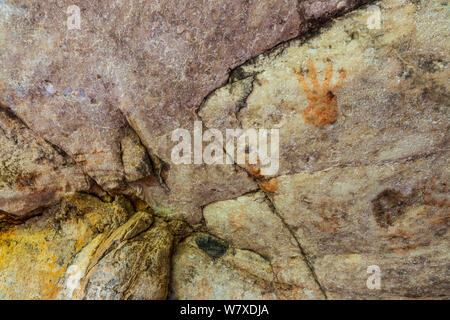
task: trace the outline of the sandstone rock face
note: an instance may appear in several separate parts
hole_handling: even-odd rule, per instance
[[[152,216],[145,212],[138,212],[123,225],[118,228],[99,245],[87,267],[79,288],[75,290],[73,297],[79,299],[165,299],[167,295],[169,275],[168,267],[173,237],[165,223],[157,223],[154,227],[150,228],[153,221]],[[65,285],[70,287],[70,281]],[[73,269],[80,265],[76,264]]]
[[[367,13],[362,11],[332,25],[327,31],[309,39],[293,41],[264,58],[258,59],[241,67],[238,73],[242,79],[253,78],[251,93],[239,94],[237,88],[243,80],[230,84],[211,95],[200,113],[211,128],[223,128],[238,123],[244,128],[280,128],[280,170],[277,175],[292,174],[303,171],[314,172],[337,166],[363,166],[386,162],[392,162],[425,155],[448,148],[448,120],[446,86],[449,72],[445,64],[446,49],[438,38],[433,37],[434,32],[448,34],[445,21],[439,19],[430,4],[417,7],[411,3],[397,4],[386,2],[382,17],[387,30],[373,31],[366,28]],[[329,89],[338,81],[340,71],[344,71],[347,75],[339,89],[333,93],[338,99],[338,119],[333,125],[317,127],[304,122],[301,111],[306,108],[313,97],[306,95],[294,72],[310,69],[310,60],[317,70],[319,81],[325,81],[325,71],[331,61],[334,72]],[[210,115],[217,106],[216,97],[227,102],[222,104],[224,117]],[[245,99],[242,107],[237,107],[232,102],[236,94]],[[432,23],[433,28],[424,28],[427,22]],[[309,86],[308,74],[303,72]],[[432,52],[426,52],[431,46]],[[330,90],[324,90],[325,96]],[[415,34],[422,34],[418,39]]]
[[[297,238],[315,267],[319,281],[323,284],[327,292],[337,298],[373,296],[382,297],[398,296],[415,297],[431,296],[435,297],[446,295],[449,289],[445,274],[449,266],[448,261],[448,189],[445,182],[448,178],[448,161],[442,161],[438,155],[404,164],[394,164],[369,167],[347,168],[337,168],[324,172],[300,174],[279,178],[279,188],[274,195],[274,202],[276,209],[295,233]],[[378,265],[383,271],[383,282],[387,285],[378,292],[368,292],[362,279],[366,278],[366,268],[372,265]],[[355,267],[355,273],[346,271]]]
[[[208,299],[276,299],[274,280],[270,263],[260,256],[250,251],[237,249],[227,246],[219,240],[206,234],[198,234],[190,237],[180,244],[174,253],[171,289],[173,299],[193,299],[197,300]]]
[[[369,29],[372,12],[358,0],[258,1],[254,0],[150,1],[98,1],[96,6],[80,3],[81,29],[68,31],[66,10],[71,1],[6,1],[0,4],[0,278],[0,299],[338,299],[449,298],[449,173],[448,1],[390,0],[371,2],[379,8],[380,25]],[[182,128],[193,132],[194,121],[202,121],[203,129],[214,128],[223,133],[228,129],[279,129],[279,172],[263,177],[259,164],[175,164],[171,158],[173,129]],[[374,269],[380,277],[372,283]]]
[[[352,1],[315,6],[313,1],[300,5],[295,1],[288,0],[266,1],[231,1],[211,0],[192,3],[187,1],[129,1],[98,1],[95,7],[80,5],[82,23],[81,30],[68,31],[66,9],[73,2],[63,1],[41,3],[6,1],[0,21],[2,28],[1,53],[3,67],[0,76],[2,102],[38,134],[66,152],[102,187],[109,191],[125,188],[130,175],[121,160],[121,143],[132,126],[155,158],[169,164],[172,146],[169,135],[173,129],[181,127],[189,129],[198,117],[195,110],[209,93],[227,80],[229,70],[282,42],[292,38],[311,27],[318,18],[332,15],[350,9],[359,2]],[[252,190],[253,186],[230,166],[218,170],[200,166],[183,170],[166,164],[165,183],[170,191],[148,182],[138,186],[149,201],[193,222],[201,220],[200,207],[213,201],[224,200]],[[228,188],[216,187],[214,175],[220,176]],[[191,181],[202,181],[199,185],[191,186]],[[132,180],[146,176],[132,176]]]
[[[0,168],[1,172],[0,179],[0,210],[15,216],[27,215],[32,211],[40,207],[46,206],[59,199],[65,194],[76,191],[85,191],[89,189],[89,182],[81,169],[65,154],[51,146],[44,140],[35,134],[18,119],[8,111],[0,109],[0,142],[2,150],[0,157]]]
[[[400,297],[444,297],[449,293],[448,268],[448,177],[448,76],[446,48],[431,34],[437,32],[448,33],[445,24],[434,20],[442,9],[440,4],[424,3],[418,6],[410,3],[382,2],[383,18],[390,32],[372,34],[363,28],[366,17],[363,12],[356,12],[319,35],[307,40],[295,41],[266,59],[259,59],[242,67],[240,73],[254,79],[251,94],[246,93],[245,106],[226,120],[219,120],[230,125],[235,118],[243,128],[280,127],[281,175],[276,178],[277,188],[268,194],[277,212],[293,232],[329,298]],[[339,108],[337,120],[331,126],[318,126],[306,123],[300,112],[312,98],[293,72],[308,67],[310,72],[299,71],[314,84],[311,68],[317,69],[319,81],[326,83],[329,60],[335,70],[343,70],[347,75],[336,95]],[[384,274],[382,290],[367,290],[367,266],[378,265]],[[204,114],[214,107],[216,96],[225,95],[225,101],[232,101],[233,85],[228,89],[220,89],[206,102]],[[223,231],[235,241],[242,241],[246,236],[232,231]],[[439,31],[423,28],[430,19]],[[216,119],[210,118],[210,126],[222,126]],[[331,80],[331,86],[339,81],[337,73]],[[234,214],[242,215],[244,208]],[[248,226],[257,226],[253,221]]]
[[[208,231],[232,243],[237,247],[258,252],[269,260],[273,269],[274,278],[278,282],[292,287],[291,292],[281,292],[280,295],[298,299],[316,299],[324,297],[319,284],[315,280],[313,275],[295,239],[283,222],[273,211],[268,201],[262,191],[254,194],[241,197],[237,199],[214,203],[204,208],[204,216]]]
[[[165,299],[168,293],[169,269],[173,236],[167,223],[153,218],[152,214],[147,212],[134,212],[133,205],[123,198],[118,198],[111,203],[105,203],[94,197],[80,194],[63,200],[60,205],[49,208],[41,217],[32,219],[21,225],[2,233],[0,240],[0,299]]]
[[[59,204],[46,209],[40,217],[32,218],[25,223],[2,231],[0,241],[0,299],[55,299],[62,287],[61,280],[68,269],[73,258],[90,243],[94,241],[99,242],[98,238],[123,224],[131,213],[132,204],[120,197],[110,204],[106,204],[97,198],[92,196],[77,194],[60,202]]]

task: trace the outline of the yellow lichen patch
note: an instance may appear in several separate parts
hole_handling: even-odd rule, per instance
[[[104,202],[96,197],[87,194],[78,193],[66,198],[62,203],[62,211],[74,211],[83,216],[87,223],[98,231],[103,233],[105,227],[114,225],[116,227],[124,223],[134,211],[133,204],[123,197],[117,197],[112,203]]]
[[[6,232],[0,233],[0,298],[4,299],[54,299],[59,291],[58,281],[65,271],[66,266],[60,264],[58,257],[51,249],[51,244],[52,230],[40,230],[34,233],[26,234],[14,228]],[[37,292],[41,293],[38,295],[34,294]]]
[[[50,209],[48,213],[44,212],[43,216],[35,219],[24,224],[0,231],[0,299],[55,299],[58,295],[64,282],[62,278],[72,259],[93,239],[100,233],[110,231],[125,222],[133,209],[131,204],[124,198],[117,197],[112,203],[106,203],[93,196],[82,194],[76,194],[63,200],[60,204]]]

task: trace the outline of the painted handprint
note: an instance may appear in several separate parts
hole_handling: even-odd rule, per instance
[[[332,87],[330,85],[333,74],[333,70],[331,62],[329,62],[327,67],[322,85],[319,82],[317,75],[316,69],[313,62],[309,59],[308,68],[308,76],[312,85],[312,89],[311,90],[302,72],[300,71],[296,71],[297,78],[307,96],[308,106],[302,110],[302,116],[304,121],[315,126],[322,126],[335,123],[337,121],[338,115],[337,99],[333,92],[341,86],[346,76],[346,72],[344,70],[340,71],[339,81]]]

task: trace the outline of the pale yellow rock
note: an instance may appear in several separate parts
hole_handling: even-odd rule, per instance
[[[276,299],[272,280],[270,263],[251,251],[222,247],[223,243],[207,234],[193,234],[177,246],[173,258],[173,266],[171,280],[171,298],[184,300],[189,299],[199,300],[210,299],[214,300],[227,299],[237,300],[242,299]],[[206,241],[200,243],[199,238]]]
[[[323,298],[323,295],[294,238],[278,216],[270,208],[268,200],[262,192],[252,194],[240,197],[236,199],[214,203],[204,208],[204,215],[208,231],[230,242],[235,246],[242,249],[250,249],[268,258],[271,262],[277,282],[293,286],[291,297],[314,299]]]
[[[63,200],[60,204],[45,210],[42,216],[31,219],[22,225],[0,230],[0,299],[55,299],[63,288],[64,284],[62,280],[73,258],[102,232],[108,232],[127,220],[129,213],[121,200],[117,200],[109,205],[92,196],[78,194]]]
[[[407,297],[442,296],[448,295],[448,279],[442,276],[448,268],[449,248],[450,239],[448,231],[449,215],[449,192],[447,184],[450,177],[448,158],[448,152],[405,163],[361,167],[336,168],[316,173],[302,173],[290,176],[279,177],[279,188],[273,197],[274,205],[291,230],[295,230],[296,237],[315,267],[319,282],[323,284],[327,292],[336,297],[343,298],[386,297],[403,296]],[[360,279],[368,277],[365,269],[373,264],[379,265],[383,272],[384,291],[361,290],[366,286]],[[350,265],[340,258],[352,254],[358,254],[366,260],[357,263],[353,272]],[[404,269],[407,275],[399,271]],[[397,272],[403,275],[399,279]]]
[[[173,242],[173,237],[166,223],[158,220],[152,227],[153,217],[149,212],[133,212],[131,203],[119,196],[113,203],[106,203],[93,196],[77,194],[63,200],[60,204],[46,210],[42,216],[34,218],[19,226],[0,230],[0,299],[166,299],[168,291],[170,264],[170,255]]]
[[[357,165],[371,165],[386,161],[394,161],[423,155],[446,147],[448,140],[447,130],[449,121],[448,107],[449,99],[448,41],[441,40],[449,37],[448,18],[448,8],[438,1],[428,1],[415,5],[409,0],[375,2],[381,11],[381,28],[369,30],[367,26],[368,13],[365,7],[353,12],[324,28],[316,36],[291,42],[240,67],[238,72],[246,76],[255,74],[251,93],[245,101],[245,105],[236,115],[228,112],[221,117],[205,112],[202,120],[223,130],[220,125],[233,123],[232,118],[237,117],[243,129],[254,128],[280,128],[280,169],[277,175],[293,174],[298,172],[323,170],[334,166]],[[296,71],[302,71],[308,86],[312,88],[308,73],[310,60],[315,65],[320,86],[324,81],[326,68],[330,62],[334,70],[329,86],[324,88],[323,96],[330,92],[336,96],[338,116],[334,124],[317,127],[305,122],[301,114],[310,103],[308,97],[297,78]],[[215,101],[232,88],[232,84],[215,92],[208,100],[220,105]],[[333,89],[342,70],[347,74],[339,88]],[[227,105],[230,98],[224,97],[222,105]]]

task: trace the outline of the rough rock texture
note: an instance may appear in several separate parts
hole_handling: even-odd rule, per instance
[[[365,30],[366,14],[357,12],[330,26],[318,36],[293,42],[268,56],[243,66],[239,72],[243,79],[216,91],[205,104],[201,113],[212,128],[237,123],[244,128],[280,128],[281,162],[279,176],[268,194],[278,214],[294,234],[329,298],[449,297],[450,287],[448,276],[449,260],[448,231],[449,219],[448,158],[449,136],[447,47],[434,34],[448,35],[445,4],[434,2],[415,4],[408,2],[387,1],[379,4],[383,9],[383,21],[388,30],[374,31]],[[307,122],[300,112],[310,103],[320,103],[315,96],[308,96],[314,83],[313,69],[317,69],[319,85],[326,87],[322,94],[326,98],[334,84],[338,83],[338,72],[327,80],[330,61],[334,70],[347,73],[341,87],[331,94],[337,98],[338,114],[332,125],[325,126]],[[369,265],[378,265],[382,271],[382,290],[370,290],[366,287],[367,269]],[[213,231],[248,246],[247,233],[231,232],[226,223],[221,225],[214,221]],[[249,78],[253,79],[251,93],[240,94],[245,99],[244,106],[236,109],[234,93]],[[228,103],[223,105],[225,118],[207,116],[218,103],[214,100],[221,96]],[[258,212],[245,206],[231,216],[250,216]],[[225,207],[218,210],[219,221],[231,220]],[[255,228],[258,224],[253,220],[244,226]],[[270,233],[260,231],[258,239],[262,239]],[[208,208],[204,210],[208,226]]]
[[[367,6],[342,15],[368,1],[348,0],[261,1],[257,0],[147,1],[97,1],[95,6],[84,2],[77,4],[81,10],[81,30],[66,30],[68,1],[5,1],[0,4],[0,299],[285,299],[450,298],[449,259],[449,174],[448,1],[386,0],[372,3],[380,7],[381,28],[369,30]],[[203,129],[280,128],[280,169],[274,176],[262,176],[257,165],[176,165],[171,161],[172,131],[178,127],[191,131],[195,120],[203,121]],[[381,269],[381,289],[367,287],[369,265]]]
[[[60,281],[70,265],[72,260],[81,250],[98,236],[109,232],[125,222],[132,211],[132,205],[124,198],[118,198],[110,204],[104,203],[96,197],[80,194],[76,194],[45,210],[41,216],[30,219],[24,224],[5,229],[0,234],[0,299],[52,299],[56,298],[62,286]]]
[[[232,243],[237,247],[257,252],[267,258],[271,263],[276,281],[291,286],[290,292],[279,293],[285,297],[300,299],[313,299],[324,298],[323,294],[310,269],[295,239],[280,219],[273,211],[268,200],[262,192],[244,196],[237,199],[214,203],[204,208],[204,216],[208,231]]]
[[[222,128],[233,124],[236,117],[243,128],[280,128],[280,170],[277,175],[291,174],[303,171],[317,171],[337,166],[356,166],[390,162],[427,155],[448,147],[448,69],[446,65],[446,46],[433,34],[449,35],[442,5],[424,4],[418,7],[411,3],[387,3],[383,13],[384,30],[367,30],[366,25],[367,14],[362,11],[334,24],[316,37],[305,40],[297,40],[277,49],[266,57],[257,59],[243,66],[236,72],[243,79],[254,78],[251,93],[240,94],[245,99],[237,114],[233,103],[236,83],[232,83],[212,94],[202,109],[201,115],[209,127]],[[330,88],[338,81],[339,70],[345,71],[347,76],[336,93],[339,113],[337,121],[331,126],[316,127],[305,122],[301,112],[308,104],[310,97],[306,95],[296,75],[296,70],[310,70],[310,60],[315,65],[320,83],[325,77],[325,71],[330,61],[335,71]],[[214,100],[217,95],[224,95],[223,116],[208,116],[217,105]],[[430,22],[433,27],[424,27]]]
[[[152,176],[152,168],[150,160],[145,148],[141,143],[138,136],[134,132],[130,132],[130,134],[124,137],[121,141],[120,147],[121,149],[122,163],[124,167],[124,171],[125,177],[127,182],[132,182],[148,176]]]
[[[36,135],[12,114],[4,109],[0,109],[0,143],[1,147],[0,160],[0,210],[15,216],[27,215],[33,210],[50,204],[68,193],[76,191],[85,191],[89,189],[89,183],[82,171],[67,155],[51,146],[43,139]],[[2,219],[0,216],[0,224]]]
[[[126,199],[119,197],[110,203],[106,203],[93,196],[77,194],[46,210],[42,216],[28,220],[25,224],[13,227],[2,232],[0,239],[0,299],[166,299],[168,291],[171,251],[174,240],[174,236],[168,224],[152,216],[150,212],[143,211],[135,212],[132,204]]]
[[[292,38],[311,27],[317,19],[329,17],[347,10],[364,1],[343,1],[315,6],[313,0],[304,3],[288,0],[265,1],[247,0],[224,1],[220,0],[188,1],[118,1],[103,0],[92,7],[86,3],[80,4],[82,24],[80,30],[67,31],[66,26],[66,8],[74,3],[67,1],[37,3],[32,1],[5,1],[2,5],[0,54],[3,66],[0,75],[1,101],[42,137],[61,148],[84,168],[85,172],[106,190],[123,189],[127,172],[121,161],[120,143],[131,125],[153,156],[164,164],[170,164],[170,151],[173,146],[169,136],[172,130],[181,127],[189,129],[198,117],[194,111],[211,91],[226,82],[229,70],[282,42]],[[213,201],[228,199],[254,189],[254,185],[247,182],[244,174],[236,172],[231,165],[220,169],[201,166],[184,168],[165,165],[165,189],[158,183],[143,183],[138,186],[147,200],[193,222],[201,220],[200,207]],[[227,188],[217,186],[215,175],[219,178]]]
[[[92,259],[87,266],[80,282],[80,287],[75,290],[73,297],[79,299],[166,299],[168,290],[169,271],[167,267],[169,263],[173,237],[165,223],[159,222],[151,228],[153,220],[151,214],[144,212],[138,212],[128,221],[117,229],[100,244],[93,255]],[[76,267],[83,263],[77,262]]]
[[[173,261],[172,281],[171,286],[173,299],[193,299],[197,300],[208,299],[276,299],[275,285],[270,262],[253,252],[229,247],[219,240],[209,235],[200,233],[189,237],[178,246],[174,254]]]
[[[296,236],[315,267],[319,281],[323,284],[328,294],[338,298],[371,296],[384,297],[395,296],[418,297],[434,297],[447,295],[450,289],[447,274],[449,266],[448,246],[449,242],[448,188],[445,183],[449,178],[447,155],[435,156],[406,163],[352,168],[337,168],[324,172],[312,173],[303,173],[279,178],[279,187],[273,196],[276,209]],[[383,271],[383,290],[369,293],[362,279],[367,278],[365,269],[371,265],[378,265]],[[355,273],[343,271],[349,268],[355,268]]]

